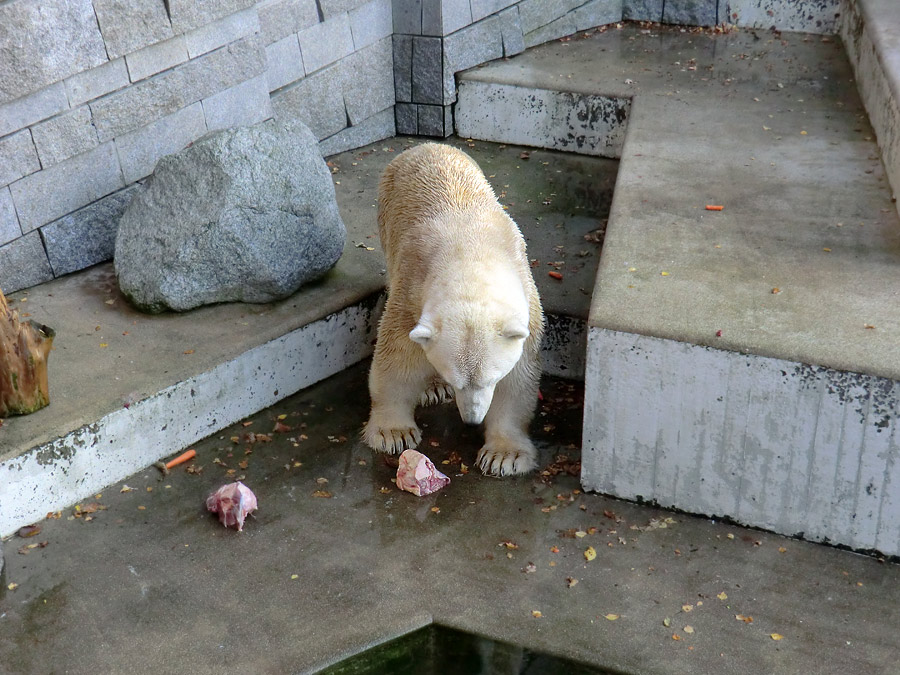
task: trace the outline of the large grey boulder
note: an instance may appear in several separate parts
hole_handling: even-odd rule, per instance
[[[148,181],[136,194],[120,220],[116,241],[114,261],[121,291],[138,308],[146,312],[185,311],[201,305],[228,301],[267,302],[287,297],[305,283],[322,276],[341,256],[347,232],[338,212],[331,175],[319,151],[317,140],[306,126],[296,122],[287,127],[273,120],[255,126],[217,132],[202,138],[186,149],[161,159]]]

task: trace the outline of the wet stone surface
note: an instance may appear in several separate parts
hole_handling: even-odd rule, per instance
[[[3,541],[7,562],[0,589],[0,673],[174,673],[178,672],[219,673],[225,668],[259,672],[309,672],[433,622],[541,652],[629,673],[732,673],[752,662],[757,672],[809,673],[880,672],[894,659],[899,568],[891,564],[777,536],[581,493],[577,479],[582,399],[581,383],[547,379],[532,430],[540,455],[540,472],[515,479],[489,478],[470,468],[481,441],[480,430],[462,426],[453,404],[418,411],[424,434],[422,448],[452,483],[424,499],[399,491],[392,482],[396,463],[369,451],[357,438],[368,411],[365,362],[195,445],[197,459],[164,477],[152,467],[43,522],[36,536]],[[210,491],[239,478],[256,493],[260,507],[239,532],[224,528],[203,504]]]

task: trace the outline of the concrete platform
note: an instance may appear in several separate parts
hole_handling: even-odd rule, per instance
[[[550,146],[563,137],[573,148],[593,124],[592,116],[545,118],[556,110],[543,102],[562,92],[593,100],[630,101],[602,119],[608,124],[627,114],[619,177],[592,302],[586,388],[584,485],[589,489],[736,520],[780,532],[900,554],[897,420],[900,415],[900,276],[900,225],[875,140],[840,40],[831,37],[742,31],[726,34],[634,25],[571,37],[471,71],[460,78],[459,133],[500,141],[517,136],[517,129],[552,128]],[[504,99],[520,101],[534,94],[534,107],[505,107]],[[489,105],[493,111],[480,127],[476,111]],[[582,149],[594,153],[605,146],[593,140]]]
[[[49,363],[51,405],[33,415],[4,419],[0,431],[0,536],[73,503],[298,390],[354,364],[371,353],[379,315],[384,266],[375,223],[377,181],[383,168],[399,151],[421,140],[392,139],[331,158],[337,198],[349,235],[344,255],[330,273],[283,302],[266,305],[224,304],[182,314],[142,315],[131,309],[118,291],[111,265],[106,264],[9,296],[19,311],[55,328],[57,336]],[[549,373],[583,377],[590,292],[596,269],[600,243],[583,239],[606,223],[618,162],[541,151],[521,153],[526,149],[455,140],[480,162],[502,199],[526,233],[546,311],[551,314],[544,358]],[[565,274],[561,282],[546,276],[554,268]]]
[[[0,583],[0,671],[6,675],[42,673],[312,673],[351,654],[433,622],[633,675],[718,675],[743,672],[799,675],[896,672],[900,567],[818,545],[579,492],[578,476],[563,474],[499,480],[443,463],[455,451],[471,467],[480,441],[480,431],[462,426],[452,406],[430,408],[422,414],[427,452],[453,480],[443,491],[423,499],[397,490],[390,480],[395,471],[358,443],[356,433],[368,410],[365,396],[346,396],[365,387],[365,362],[198,443],[194,475],[181,468],[164,481],[156,469],[144,470],[44,522],[37,537],[3,541],[8,567]],[[559,452],[577,461],[582,403],[579,383],[544,380],[545,399],[533,430],[544,469]],[[224,529],[203,507],[207,493],[241,475],[259,498],[259,510],[240,533]],[[291,431],[272,432],[281,414]],[[249,433],[270,434],[273,440],[250,442]],[[583,557],[589,546],[598,554],[592,562]],[[49,543],[18,554],[24,545]]]

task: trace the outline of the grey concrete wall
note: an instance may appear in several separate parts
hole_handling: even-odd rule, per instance
[[[10,293],[112,258],[117,222],[130,197],[130,188],[150,174],[161,156],[178,150],[212,130],[256,123],[272,116],[299,119],[311,126],[322,142],[323,152],[334,153],[394,135],[391,0],[196,0],[172,2],[161,0],[21,0],[0,4],[0,232],[0,289]]]
[[[588,349],[582,467],[584,488],[711,516],[724,514],[739,522],[790,535],[900,556],[900,383],[893,380],[590,327]]]
[[[882,158],[895,198],[900,196],[900,4],[892,0],[843,0],[841,4],[841,15],[840,34],[856,76],[857,84],[876,135]]]

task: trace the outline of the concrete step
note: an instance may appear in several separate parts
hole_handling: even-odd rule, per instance
[[[900,225],[876,142],[840,39],[800,34],[701,33],[672,28],[630,26],[593,31],[461,74],[456,118],[459,135],[622,156],[589,322],[582,482],[587,489],[719,517],[811,539],[900,555],[900,439],[896,431],[900,409]]]
[[[379,247],[375,222],[377,182],[384,167],[400,151],[425,139],[391,139],[331,158],[339,207],[349,234],[343,257],[327,276],[284,301],[267,305],[227,304],[201,308],[185,314],[143,315],[131,309],[119,292],[111,265],[107,263],[10,296],[11,303],[21,312],[53,327],[58,332],[49,364],[51,405],[33,414],[5,419],[0,427],[0,537],[82,499],[295,392],[344,369],[371,354],[381,307],[384,260]],[[475,157],[526,234],[548,320],[544,360],[547,373],[573,378],[584,377],[590,295],[600,250],[593,236],[608,215],[618,162],[539,150],[522,159],[524,148],[467,142],[451,139]],[[562,270],[562,282],[548,277],[547,270]]]

